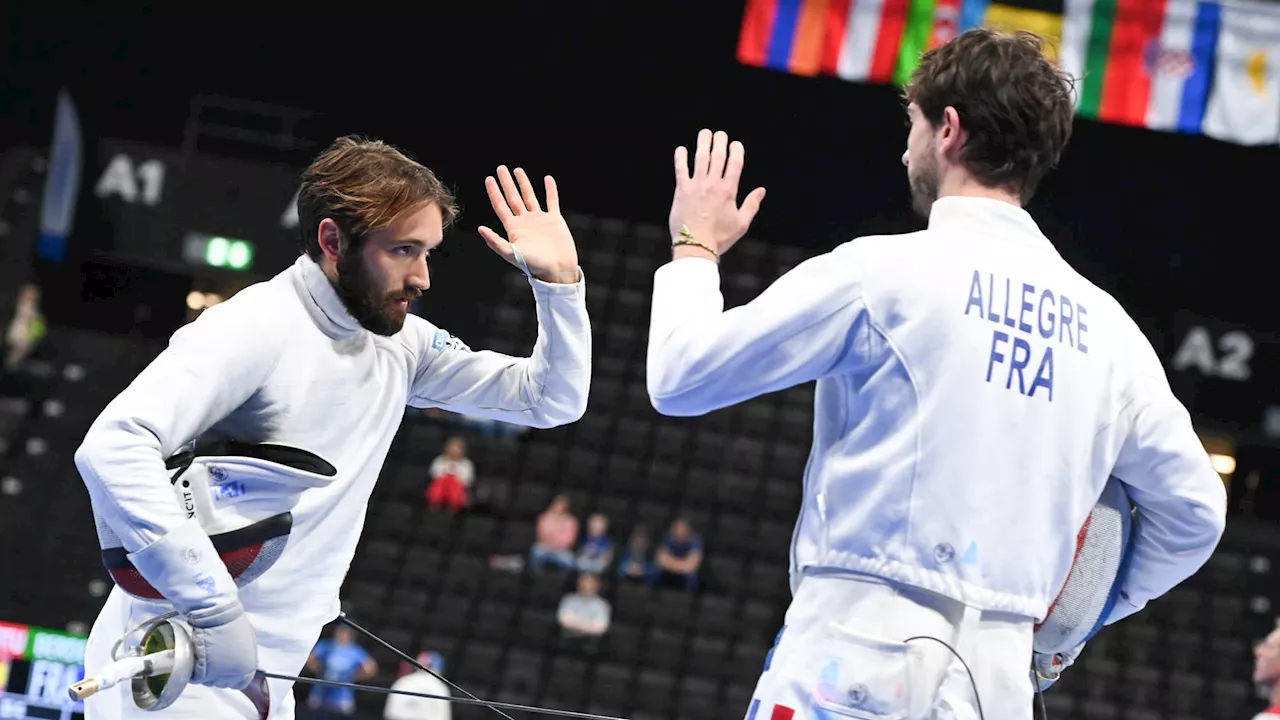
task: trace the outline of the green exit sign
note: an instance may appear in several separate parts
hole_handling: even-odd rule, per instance
[[[189,233],[184,246],[184,256],[188,262],[219,268],[240,271],[248,270],[252,267],[255,253],[254,245],[247,241],[223,236]]]

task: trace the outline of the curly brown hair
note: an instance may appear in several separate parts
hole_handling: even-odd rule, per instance
[[[369,232],[388,226],[404,214],[434,203],[440,208],[446,228],[457,216],[458,210],[454,196],[433,172],[391,145],[357,136],[345,136],[337,139],[317,157],[303,173],[298,199],[299,226],[301,249],[313,259],[319,261],[322,256],[318,238],[318,226],[324,218],[336,221],[350,247],[358,247]]]
[[[986,28],[975,28],[924,54],[902,94],[908,103],[914,103],[933,128],[940,127],[946,107],[954,107],[968,136],[961,151],[963,164],[983,184],[1007,189],[1020,195],[1024,203],[1030,200],[1042,179],[1055,167],[1071,136],[1074,111],[1072,79],[1045,56],[1043,38],[1026,30],[1008,33]]]

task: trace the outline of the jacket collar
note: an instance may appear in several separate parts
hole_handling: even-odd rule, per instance
[[[355,318],[349,313],[333,285],[316,262],[304,254],[299,257],[291,269],[298,292],[305,308],[322,332],[335,339],[349,339],[361,335],[363,328]]]
[[[1045,237],[1032,217],[1025,209],[1006,202],[989,198],[962,196],[946,196],[935,201],[931,207],[928,225],[929,230],[968,229],[978,230],[987,237],[1042,246],[1053,250],[1052,243]]]

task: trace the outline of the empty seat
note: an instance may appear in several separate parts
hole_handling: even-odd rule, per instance
[[[770,647],[753,641],[734,643],[731,653],[729,665],[732,678],[739,683],[754,685],[764,670],[764,662]]]
[[[475,637],[492,642],[502,642],[510,635],[510,626],[515,616],[516,609],[513,605],[491,601],[484,601],[478,607],[476,616],[471,628]]]
[[[571,487],[591,489],[597,485],[600,478],[600,472],[602,461],[598,451],[590,449],[574,448],[568,454],[565,474],[565,478]],[[581,432],[574,438],[578,442],[582,441]],[[602,438],[597,438],[597,447],[604,442]]]
[[[752,595],[767,601],[776,601],[783,600],[790,593],[789,574],[785,565],[765,561],[752,563],[748,568],[746,585],[752,589]]]
[[[557,628],[554,612],[538,608],[526,607],[521,611],[514,627],[517,642],[521,647],[533,649],[540,649],[546,646],[550,641]]]
[[[631,683],[632,671],[626,666],[610,663],[603,663],[597,666],[591,685],[590,699],[593,706],[600,705],[610,708],[613,713],[623,712],[629,702],[631,695]],[[589,710],[589,712],[603,712],[601,711]]]
[[[723,638],[735,637],[738,633],[735,621],[735,604],[730,598],[716,595],[704,595],[698,599],[696,617],[696,627],[699,632],[706,635]]]
[[[527,446],[523,465],[525,470],[533,476],[543,480],[553,480],[559,475],[560,453],[559,446],[535,441]]]
[[[663,589],[657,591],[651,601],[651,609],[649,614],[653,621],[665,629],[680,631],[689,626],[692,621],[694,600],[692,595],[682,590]]]
[[[721,710],[718,706],[718,684],[712,680],[704,677],[687,676],[680,683],[677,705],[677,712],[681,717],[698,718],[709,718],[718,716]]]
[[[455,546],[455,551],[478,557],[485,557],[493,551],[496,528],[496,521],[491,518],[476,516],[468,516],[462,524],[461,532]]]
[[[401,545],[395,542],[389,541],[376,540],[363,543],[361,550],[353,564],[357,575],[385,582],[399,575]]]
[[[1252,693],[1250,684],[1240,680],[1218,680],[1213,683],[1212,689],[1211,716],[1217,718],[1225,718],[1248,717]]]
[[[702,574],[703,578],[702,585],[726,596],[736,597],[743,588],[743,574],[744,562],[739,558],[718,556],[712,551],[704,562]]]
[[[684,635],[677,631],[665,629],[660,625],[654,627],[649,633],[645,646],[643,659],[646,666],[652,668],[660,669],[673,673],[679,670],[682,665],[684,650]]]
[[[499,667],[499,663],[501,656],[501,647],[495,644],[473,641],[466,644],[463,650],[461,662],[451,678],[464,687],[491,687],[495,668]]]
[[[585,692],[585,680],[587,672],[587,663],[579,659],[561,656],[552,661],[542,702],[553,708],[572,710],[580,708],[584,704]]]
[[[737,518],[745,522],[747,517],[754,515],[758,504],[757,499],[757,491],[760,484],[756,478],[731,471],[720,472],[717,482],[717,500],[723,510],[731,513],[735,513]]]
[[[541,681],[542,661],[540,655],[535,652],[513,649],[508,652],[497,697],[498,701],[525,704],[532,704],[535,700]]]
[[[731,684],[724,689],[723,713],[724,717],[745,717],[750,706],[755,684]],[[760,718],[764,715],[760,713],[756,716]]]
[[[730,677],[730,673],[726,672],[726,660],[728,656],[729,642],[719,637],[699,634],[694,636],[690,642],[687,658],[687,667],[701,675],[720,680]]]
[[[1094,700],[1086,700],[1082,706],[1084,710],[1083,717],[1089,718],[1089,720],[1119,720],[1120,716],[1120,709],[1115,705],[1106,701]]]
[[[458,629],[466,627],[471,606],[467,600],[453,597],[438,597],[422,629],[426,632],[444,634],[458,631]]]
[[[642,670],[639,674],[637,684],[637,691],[632,704],[638,713],[645,712],[658,716],[665,716],[670,710],[675,692],[675,683],[674,678],[671,674],[656,670]]]
[[[445,595],[470,601],[479,594],[479,589],[486,573],[485,561],[478,558],[462,556],[454,556],[451,561],[441,584],[441,592]]]
[[[605,638],[604,654],[605,658],[619,665],[630,666],[634,665],[638,658],[638,653],[642,638],[642,634],[637,626],[613,621]]]
[[[613,608],[613,619],[638,625],[645,624],[649,620],[651,591],[647,586],[631,584],[623,584],[617,587]]]
[[[727,435],[716,432],[701,432],[696,436],[693,446],[692,462],[699,468],[715,471],[720,469],[724,462],[725,457],[728,451],[729,439]]]

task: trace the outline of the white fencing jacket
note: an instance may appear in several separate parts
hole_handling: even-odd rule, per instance
[[[175,498],[163,461],[195,438],[283,444],[315,452],[337,467],[338,475],[328,486],[304,490],[291,510],[295,519],[287,548],[272,568],[239,593],[258,634],[261,669],[295,675],[302,667],[321,630],[339,611],[339,591],[362,531],[369,498],[407,405],[439,408],[543,429],[576,421],[585,411],[590,381],[591,335],[585,303],[585,281],[560,285],[529,279],[536,300],[539,332],[530,358],[516,358],[488,351],[472,351],[447,332],[412,314],[399,334],[385,338],[366,331],[354,320],[317,264],[304,255],[273,279],[248,287],[175,332],[168,347],[95,420],[74,457],[96,509],[131,553],[143,548],[186,520]]]
[[[716,263],[695,257],[671,262],[656,271],[648,354],[648,389],[654,408],[670,416],[694,416],[816,379],[814,442],[805,472],[802,510],[794,532],[791,563],[793,592],[806,568],[857,571],[930,590],[980,608],[1042,619],[1070,570],[1077,532],[1111,474],[1121,479],[1140,510],[1131,565],[1114,618],[1132,613],[1194,573],[1210,557],[1224,530],[1227,494],[1150,344],[1119,303],[1068,266],[1024,209],[992,199],[946,197],[935,202],[926,230],[903,235],[860,238],[798,265],[747,305],[724,311]]]

